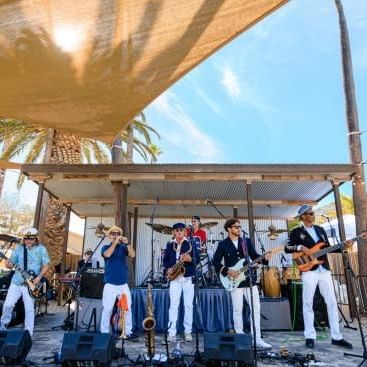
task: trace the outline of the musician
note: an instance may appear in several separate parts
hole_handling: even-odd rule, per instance
[[[180,260],[184,261],[183,265],[185,270],[184,275],[178,275],[175,279],[170,281],[169,290],[170,297],[169,320],[169,337],[168,341],[172,343],[176,341],[178,310],[182,293],[183,293],[184,303],[184,325],[185,341],[191,343],[192,339],[193,304],[194,290],[194,286],[191,278],[195,275],[195,267],[193,262],[194,250],[189,242],[185,237],[184,233],[185,229],[185,224],[181,223],[177,223],[173,225],[173,233],[174,239],[167,244],[163,260],[163,264],[168,274],[172,273],[172,267]]]
[[[22,243],[16,247],[6,265],[9,269],[13,268],[13,264],[17,265],[27,271],[33,271],[37,276],[32,280],[35,285],[39,283],[46,274],[49,268],[50,259],[46,247],[39,243],[38,238],[38,230],[34,228],[29,228],[23,231],[23,236]],[[29,288],[24,284],[25,280],[17,270],[12,278],[10,286],[3,307],[0,325],[1,330],[5,329],[11,320],[12,312],[15,305],[19,298],[22,296],[25,310],[25,318],[24,327],[26,331],[27,329],[32,337],[33,334],[35,313],[34,300],[29,293]]]
[[[324,263],[313,267],[308,271],[302,273],[302,278],[303,288],[302,292],[303,302],[303,310],[305,345],[309,348],[314,348],[316,333],[314,326],[314,320],[313,301],[316,288],[318,286],[327,306],[328,317],[329,321],[332,344],[350,349],[353,348],[351,344],[345,340],[340,332],[339,323],[337,302],[335,297],[334,288],[327,256],[326,255],[318,259],[324,261]],[[312,207],[308,205],[302,205],[298,210],[298,218],[302,223],[291,231],[288,244],[285,247],[285,252],[290,253],[302,251],[307,255],[311,254],[310,250],[318,243],[323,242],[328,246],[330,246],[325,230],[321,227],[313,224],[315,219],[315,215]],[[347,247],[352,245],[351,241],[347,241]]]
[[[224,230],[228,233],[228,237],[219,243],[213,258],[213,263],[217,272],[221,274],[235,279],[240,275],[240,271],[231,269],[240,259],[253,260],[261,256],[256,251],[250,239],[241,237],[241,228],[240,221],[234,217],[226,221],[224,225]],[[256,338],[256,347],[259,349],[270,349],[273,347],[264,341],[261,336],[260,321],[260,301],[258,289],[256,285],[256,272],[254,269],[248,278],[239,284],[238,288],[231,291],[231,295],[233,310],[233,314],[234,328],[236,333],[240,334],[244,333],[243,326],[243,297],[245,297],[246,301],[254,315]],[[267,265],[271,257],[271,253],[267,253],[262,263]],[[251,307],[251,288],[253,296],[253,311]],[[251,321],[251,332],[253,326]],[[224,265],[221,264],[224,259]]]
[[[93,252],[91,248],[87,248],[84,252],[84,256],[83,259],[79,260],[78,263],[78,272],[82,267],[89,268],[99,268],[100,266],[99,261],[91,258]]]
[[[125,316],[125,334],[128,340],[137,341],[138,336],[132,333],[131,293],[128,284],[128,277],[127,256],[131,257],[135,257],[135,250],[128,242],[127,238],[123,236],[123,230],[119,227],[115,225],[107,230],[107,235],[110,242],[108,245],[104,245],[101,250],[101,253],[105,261],[104,284],[102,303],[103,311],[102,309],[101,324],[100,329],[102,333],[110,333],[110,321],[113,308],[117,297],[118,298],[124,293],[126,294],[128,306],[128,310]]]
[[[191,221],[192,225],[187,228],[187,237],[199,238],[200,246],[201,248],[204,245],[207,240],[207,235],[206,231],[201,228],[200,227],[201,222],[199,216],[195,215],[194,217],[193,215]]]

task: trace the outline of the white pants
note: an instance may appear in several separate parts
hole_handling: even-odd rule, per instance
[[[119,299],[123,292],[127,295],[128,310],[125,316],[125,335],[130,335],[132,331],[132,323],[131,300],[131,295],[130,290],[127,284],[119,285],[115,285],[106,283],[103,290],[102,305],[103,309],[101,319],[101,325],[100,329],[101,333],[110,333],[110,321],[113,308],[117,297]]]
[[[20,297],[23,296],[23,300],[25,312],[25,318],[24,327],[26,331],[27,329],[32,337],[33,334],[35,313],[34,308],[34,300],[29,294],[27,286],[21,286],[11,283],[3,307],[1,321],[1,325],[8,325],[11,320],[13,308]]]
[[[259,294],[257,286],[252,286],[253,300],[253,306],[254,310],[251,309],[251,298],[250,287],[238,288],[234,289],[231,293],[233,312],[234,329],[237,334],[244,334],[243,325],[243,305],[244,303],[243,298],[244,296],[248,304],[251,312],[250,317],[251,332],[253,336],[252,313],[254,311],[254,317],[256,333],[256,341],[261,341],[260,315],[260,301]]]
[[[319,285],[320,292],[324,299],[327,307],[328,316],[331,336],[333,340],[339,340],[344,339],[339,328],[339,322],[338,309],[331,275],[330,271],[326,271],[320,272],[316,270],[302,273],[303,289],[303,303],[304,335],[306,339],[316,339],[316,332],[314,326],[314,319],[313,302],[316,286]]]
[[[183,291],[184,305],[184,323],[183,321],[185,335],[186,334],[192,333],[193,311],[194,285],[193,285],[191,277],[183,278],[185,277],[181,277],[170,282],[169,294],[170,294],[169,322],[170,327],[168,331],[170,336],[175,336],[177,332],[177,327],[178,309],[180,304],[181,294]]]

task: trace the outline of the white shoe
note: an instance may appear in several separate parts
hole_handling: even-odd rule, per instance
[[[256,342],[256,348],[259,349],[265,350],[266,349],[272,349],[272,345],[268,343],[267,343],[262,339],[261,339]]]
[[[191,333],[187,333],[186,335],[185,333],[185,342],[192,342],[193,339]]]
[[[8,329],[7,328],[6,325],[2,324],[0,324],[0,331],[4,331]]]

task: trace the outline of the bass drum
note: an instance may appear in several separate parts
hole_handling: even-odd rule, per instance
[[[264,266],[262,270],[261,279],[261,285],[263,290],[264,296],[268,297],[277,298],[281,296],[280,277],[279,269],[276,267],[268,267]]]

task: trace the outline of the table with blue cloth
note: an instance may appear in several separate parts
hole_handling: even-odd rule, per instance
[[[195,297],[194,300],[193,330],[194,332],[197,327],[200,332],[221,332],[233,329],[232,308],[230,293],[222,288],[217,288],[198,289],[198,307],[199,311],[195,314]],[[155,330],[158,332],[164,332],[168,326],[168,314],[170,301],[168,288],[153,288],[152,295],[154,307],[154,313],[156,321],[156,326]],[[136,331],[143,331],[142,322],[147,314],[146,305],[147,299],[146,294],[147,288],[139,287],[131,290],[132,295],[133,329]],[[181,303],[179,309],[177,331],[183,333],[183,314],[184,312],[183,299],[181,295]]]

